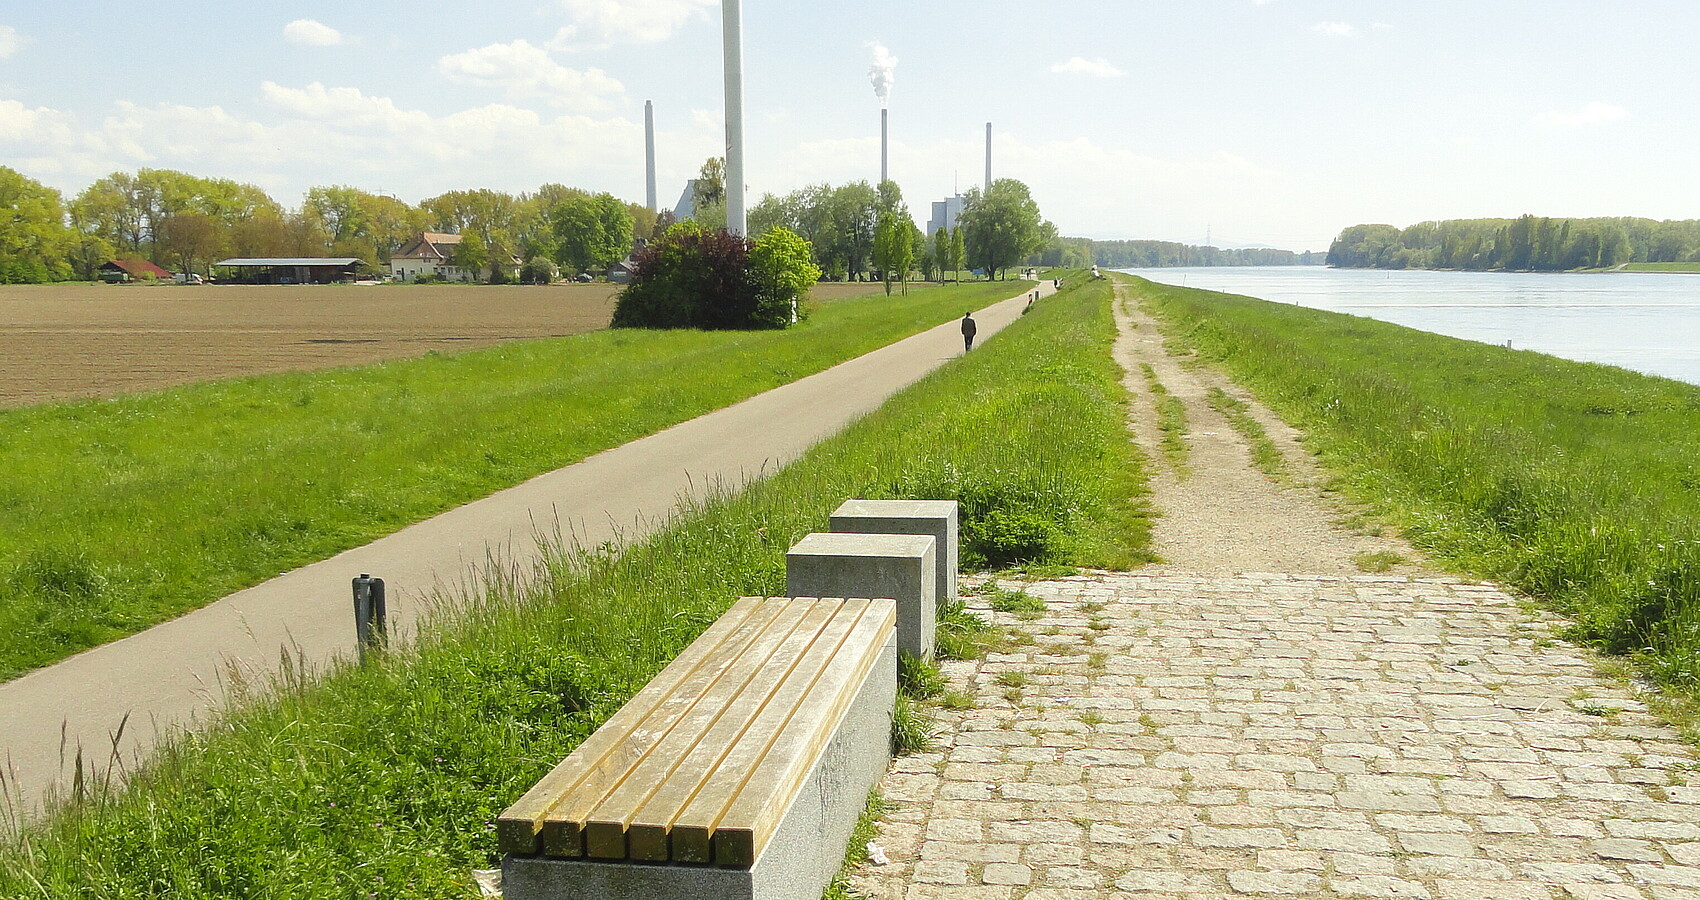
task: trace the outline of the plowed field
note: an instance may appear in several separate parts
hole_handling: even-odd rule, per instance
[[[606,327],[612,314],[614,285],[496,286],[93,286],[0,286],[0,408],[57,400],[108,396],[218,378],[337,367],[489,346],[509,340],[569,335]],[[824,285],[816,295],[831,298],[878,289],[879,285]]]

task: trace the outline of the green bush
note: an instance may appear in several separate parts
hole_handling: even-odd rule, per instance
[[[771,230],[755,243],[722,229],[711,230],[691,221],[674,226],[635,256],[632,281],[618,297],[612,323],[616,328],[785,329],[800,318],[802,298],[821,273],[812,263],[809,243],[782,227]]]

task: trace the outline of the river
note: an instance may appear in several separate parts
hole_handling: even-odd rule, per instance
[[[1440,334],[1541,352],[1569,359],[1605,363],[1700,385],[1700,276],[1669,274],[1558,274],[1356,270],[1294,267],[1132,269],[1127,271],[1154,281],[1253,296],[1268,300],[1369,317]]]

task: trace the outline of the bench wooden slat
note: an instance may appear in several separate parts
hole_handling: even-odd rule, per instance
[[[678,816],[672,830],[676,861],[681,847],[688,849],[688,861],[709,862],[711,840],[714,865],[751,866],[759,855],[849,709],[863,681],[882,655],[885,643],[880,637],[895,628],[895,608],[889,603],[851,599],[840,614],[845,626],[833,639],[819,641],[813,652],[825,661],[805,684],[801,678],[786,686],[786,698],[763,711],[762,718],[719,764],[723,775],[697,795]]]
[[[665,781],[713,726],[727,714],[728,709],[765,670],[773,657],[814,606],[783,601],[778,612],[765,629],[751,640],[734,660],[724,661],[728,676],[717,680],[650,752],[659,767],[644,767],[640,777],[626,777],[586,817],[570,816],[583,822],[585,855],[598,859],[625,859],[630,854],[625,834],[634,814]],[[568,810],[559,808],[545,820],[551,823]]]
[[[703,793],[718,794],[734,788],[751,747],[764,748],[771,744],[819,676],[831,666],[831,657],[853,630],[858,618],[853,602],[838,600],[800,600],[792,602],[813,606],[803,625],[793,633],[759,678],[759,688],[745,692],[728,708],[727,713],[670,775],[669,779],[634,816],[628,831],[632,859],[711,863],[710,831],[680,833],[675,824],[682,812]]]
[[[565,802],[583,796],[593,796],[592,805],[634,768],[708,687],[726,672],[711,665],[724,648],[738,644],[781,612],[777,605],[746,597],[735,604],[678,657],[572,753],[503,813],[498,822],[498,841],[503,852],[521,855],[537,854],[541,837],[545,854],[557,856],[580,856],[582,851],[576,827],[571,835],[562,835],[547,827],[547,818]],[[563,810],[563,815],[574,816],[574,810]]]

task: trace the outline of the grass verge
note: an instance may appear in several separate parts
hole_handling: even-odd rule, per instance
[[[1150,364],[1141,362],[1141,369],[1148,388],[1152,395],[1157,414],[1157,424],[1160,434],[1160,450],[1180,479],[1186,479],[1190,474],[1188,463],[1189,447],[1186,438],[1188,428],[1185,402],[1170,393]]]
[[[1051,562],[1111,568],[1144,558],[1149,526],[1140,464],[1126,430],[1126,396],[1109,350],[1114,334],[1108,284],[1081,283],[1036,308],[973,353],[942,368],[767,480],[685,510],[673,525],[623,552],[580,552],[557,557],[536,584],[523,588],[493,575],[485,598],[441,615],[420,641],[371,663],[298,680],[202,731],[174,742],[122,789],[96,790],[0,849],[0,896],[24,898],[130,898],[464,898],[472,870],[494,863],[493,819],[655,674],[738,596],[783,592],[785,551],[801,536],[822,526],[845,497],[965,497],[963,532],[980,534],[984,550],[1015,552],[987,522],[1035,522],[1052,539],[1029,545]]]
[[[1223,415],[1228,422],[1248,443],[1251,459],[1255,467],[1271,478],[1280,481],[1288,480],[1291,474],[1285,459],[1260,422],[1252,415],[1248,404],[1230,395],[1219,387],[1211,387],[1207,400],[1211,407]]]
[[[610,331],[340,370],[236,379],[100,401],[54,404],[0,411],[0,644],[0,681],[160,622],[270,577],[383,536],[422,519],[822,369],[1019,292],[1019,282],[917,290],[910,298],[863,297],[826,303],[809,322],[786,332]]]
[[[1570,635],[1609,652],[1634,654],[1651,676],[1692,697],[1700,683],[1700,387],[1614,368],[1459,340],[1356,317],[1141,281],[1136,289],[1165,321],[1172,338],[1217,362],[1289,422],[1306,430],[1313,445],[1353,494],[1402,527],[1412,541],[1449,565],[1547,599],[1575,622]]]

